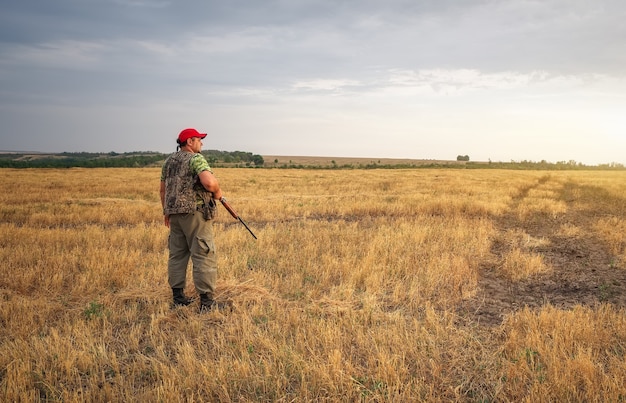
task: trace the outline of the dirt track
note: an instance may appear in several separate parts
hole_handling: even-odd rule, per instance
[[[534,239],[542,239],[546,241],[533,248],[533,252],[541,255],[550,271],[519,281],[512,281],[497,273],[497,264],[512,246],[501,242],[493,242],[491,258],[481,263],[481,269],[478,293],[459,306],[458,313],[463,320],[487,326],[499,325],[506,316],[524,307],[537,308],[547,304],[564,309],[569,309],[576,305],[592,306],[602,303],[610,303],[618,307],[626,307],[626,269],[617,265],[605,242],[593,232],[593,223],[599,218],[614,214],[614,210],[609,212],[609,206],[625,206],[626,202],[609,194],[603,189],[590,186],[582,186],[569,182],[560,187],[559,199],[566,203],[568,212],[555,218],[548,215],[539,215],[523,221],[518,219],[517,209],[532,189],[545,184],[552,179],[548,176],[542,178],[533,186],[523,189],[513,198],[507,214],[493,219],[496,227],[501,233],[511,230],[522,230]],[[585,238],[559,235],[559,228],[565,224],[585,229]],[[594,206],[585,208],[579,206]]]

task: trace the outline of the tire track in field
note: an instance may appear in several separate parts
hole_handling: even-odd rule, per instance
[[[595,306],[602,303],[610,303],[620,307],[626,307],[626,268],[618,265],[607,244],[593,230],[593,225],[598,219],[613,216],[624,217],[624,209],[616,209],[615,206],[626,206],[626,201],[610,194],[600,187],[582,186],[570,181],[558,186],[558,199],[567,205],[565,214],[553,215],[539,213],[525,220],[519,220],[518,212],[532,190],[547,184],[556,185],[549,176],[543,176],[534,184],[521,188],[513,198],[508,213],[494,219],[495,226],[502,235],[510,230],[521,230],[534,239],[545,240],[532,248],[531,252],[540,254],[550,270],[519,281],[513,281],[498,272],[498,267],[513,246],[494,239],[491,250],[491,258],[482,262],[477,294],[460,305],[458,311],[460,319],[489,326],[499,325],[507,315],[525,307],[538,309],[547,304],[563,309],[570,309],[576,305]],[[564,235],[563,225],[573,228],[578,228],[583,235]],[[601,205],[596,202],[602,200]]]

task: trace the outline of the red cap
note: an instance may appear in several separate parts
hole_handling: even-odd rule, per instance
[[[188,140],[189,139],[195,137],[204,138],[208,135],[205,133],[199,133],[196,129],[190,128],[188,128],[181,131],[178,137],[178,143],[181,144]]]

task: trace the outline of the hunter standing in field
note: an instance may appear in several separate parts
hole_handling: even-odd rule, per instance
[[[223,198],[220,186],[204,156],[200,153],[206,133],[200,133],[192,127],[181,131],[177,140],[177,151],[167,158],[162,168],[160,187],[160,194],[165,224],[169,229],[169,239],[168,280],[173,293],[174,306],[187,306],[193,301],[184,294],[188,262],[191,257],[193,267],[193,279],[196,290],[200,297],[200,311],[207,311],[215,306],[214,295],[217,276],[217,260],[213,232],[213,219],[216,213],[216,200]]]

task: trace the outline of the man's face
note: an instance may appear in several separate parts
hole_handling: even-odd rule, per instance
[[[202,139],[198,137],[195,137],[188,140],[188,143],[191,149],[194,153],[198,153],[201,151],[203,143],[202,144]]]

